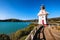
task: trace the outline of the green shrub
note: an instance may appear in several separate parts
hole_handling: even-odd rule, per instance
[[[9,36],[4,34],[0,34],[0,40],[10,40],[10,37]]]
[[[20,40],[25,40],[27,36],[28,35],[21,37]]]
[[[28,27],[17,31],[15,32],[12,39],[17,40],[21,39],[19,38],[24,39],[26,35],[28,35],[31,31],[31,29],[32,31],[34,27],[38,25],[36,24],[31,24],[29,25],[28,26]]]

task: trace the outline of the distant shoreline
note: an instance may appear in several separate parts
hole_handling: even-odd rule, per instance
[[[34,22],[38,19],[30,20],[25,20],[13,19],[7,19],[3,20],[0,20],[0,22]]]
[[[0,20],[0,22],[38,22],[38,19],[26,20],[14,19],[6,19],[4,20]],[[60,17],[57,17],[53,18],[48,18],[47,22],[48,20],[49,22],[53,20],[54,21],[60,21]]]

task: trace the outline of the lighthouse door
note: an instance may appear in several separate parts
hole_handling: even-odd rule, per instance
[[[44,20],[42,20],[42,24],[44,25]]]

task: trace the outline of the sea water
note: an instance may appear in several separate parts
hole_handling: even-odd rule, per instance
[[[29,22],[0,22],[0,34],[8,34],[16,32],[18,30],[28,27],[28,25],[31,23]]]

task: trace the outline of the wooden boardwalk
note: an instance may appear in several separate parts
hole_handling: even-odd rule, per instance
[[[60,32],[56,31],[57,30],[52,30],[51,27],[45,27],[44,29],[44,26],[40,26],[37,30],[36,28],[33,30],[32,31],[25,40],[60,40]],[[32,35],[32,33],[33,33],[33,34]]]
[[[44,30],[44,35],[45,33],[46,40],[60,40],[60,32],[58,30],[46,27]]]
[[[36,32],[36,33],[33,38],[33,40],[47,40],[45,39],[44,30],[44,26],[41,26]]]

